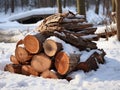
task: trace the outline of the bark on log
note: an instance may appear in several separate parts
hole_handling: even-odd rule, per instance
[[[80,55],[76,54],[71,54],[69,55],[65,52],[62,51],[58,53],[55,58],[55,66],[57,70],[57,72],[61,75],[65,75],[69,73],[74,70],[79,61],[80,57]]]
[[[113,30],[113,31],[105,33],[106,32],[100,33],[96,33],[96,35],[98,35],[100,37],[105,38],[113,36],[117,34],[117,31]]]
[[[42,44],[46,38],[46,37],[41,34],[37,34],[35,35],[27,35],[24,39],[24,45],[27,51],[32,54],[36,54],[41,51],[42,51]]]
[[[52,40],[48,39],[49,40],[45,40],[45,42],[43,44],[44,51],[46,55],[50,56],[50,57],[55,55],[55,54],[61,50],[62,50],[62,44],[60,43],[58,43]]]
[[[62,33],[58,32],[44,32],[43,34],[47,36],[55,36],[61,39],[67,43],[68,43],[76,47],[80,50],[85,50],[89,48],[90,49],[96,49],[97,48],[96,43],[92,42],[88,40],[86,40],[80,37],[77,37],[71,34],[67,33],[67,34],[63,32]]]
[[[29,65],[23,65],[22,68],[22,74],[25,75],[29,76],[30,75],[39,76],[39,73],[33,69],[34,68]]]
[[[105,62],[104,58],[105,54],[104,50],[99,50],[102,52],[100,53],[99,53],[95,51],[85,62],[81,62],[77,65],[76,70],[83,70],[85,72],[90,72],[88,71],[95,70],[96,71],[99,67],[98,68],[98,64],[104,64]]]
[[[16,57],[13,55],[10,56],[10,61],[14,64],[20,64]]]
[[[55,75],[57,74],[49,70],[45,70],[47,71],[42,72],[41,77],[46,78],[54,79],[58,79],[57,75]]]
[[[90,27],[93,27],[93,24],[87,23],[82,24],[84,23],[76,23],[78,24],[74,23],[65,23],[67,24],[62,24],[63,27],[67,30],[73,31],[77,32],[82,30],[83,29]]]
[[[85,19],[74,19],[64,18],[62,22],[61,23],[61,24],[72,23],[81,23],[85,22]]]
[[[38,55],[34,55],[31,62],[31,65],[36,71],[41,73],[42,72],[50,68],[51,66],[51,59],[47,56],[44,54],[42,53]]]
[[[15,56],[17,60],[21,63],[24,63],[30,60],[31,60],[32,56],[33,55],[31,55],[27,52],[25,48],[21,47],[16,47],[15,52]]]
[[[21,73],[21,71],[22,65],[18,64],[6,64],[5,68],[4,66],[4,71],[8,71],[12,73],[22,74]]]
[[[42,24],[36,29],[41,32],[50,31],[54,32],[56,30],[61,30],[61,27],[55,26],[57,27],[52,27],[52,29],[46,25],[49,25],[51,23],[59,23],[63,21],[63,19],[66,15],[67,14],[63,14],[57,13],[59,14],[55,14],[50,16],[43,20]]]

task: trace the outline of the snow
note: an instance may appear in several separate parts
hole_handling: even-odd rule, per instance
[[[96,71],[91,71],[87,73],[85,73],[82,71],[77,71],[70,74],[69,76],[70,76],[74,79],[69,82],[67,80],[63,79],[45,79],[41,77],[29,76],[22,75],[18,74],[14,74],[9,72],[4,71],[4,66],[9,63],[11,63],[9,57],[10,59],[10,55],[14,54],[16,43],[8,43],[3,40],[0,43],[0,90],[67,90],[65,89],[70,90],[120,90],[120,42],[118,41],[116,36],[112,36],[107,42],[106,40],[101,38],[99,41],[96,41],[97,45],[99,49],[104,49],[106,53],[105,59],[106,61],[106,63],[102,65],[102,64],[99,65],[99,69]],[[39,22],[35,24],[20,24],[14,21],[15,22],[12,22],[7,19],[9,18],[8,16],[9,15],[4,16],[3,14],[0,14],[2,18],[1,17],[0,24],[0,38],[4,36],[5,35],[9,37],[11,37],[7,34],[9,34],[15,38],[17,42],[17,40],[22,38],[29,33],[32,34],[37,32],[35,30],[36,26],[41,22]],[[61,42],[64,46],[64,50],[69,53],[74,52],[81,54],[80,60],[84,61],[90,54],[94,52],[94,51],[89,52],[89,54],[84,51],[81,52],[76,48],[67,43],[64,42],[58,38],[54,37],[50,37],[49,39],[52,39],[58,41],[56,42]],[[99,27],[99,30],[102,31],[104,27]],[[91,11],[91,15],[95,16],[93,15]],[[6,17],[8,18],[7,18],[3,18]],[[18,35],[19,37],[16,36]]]

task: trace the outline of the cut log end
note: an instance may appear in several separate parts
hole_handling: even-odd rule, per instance
[[[12,73],[16,73],[21,74],[21,67],[23,67],[19,64],[8,64],[4,67],[4,71],[8,71]]]
[[[25,75],[29,76],[30,75],[39,76],[39,73],[33,69],[30,65],[23,65],[22,68],[22,74]]]
[[[51,66],[51,61],[49,57],[42,53],[38,55],[34,55],[31,62],[31,66],[38,72],[42,72],[50,68]]]
[[[14,64],[19,64],[19,62],[15,56],[13,55],[10,56],[10,61]]]
[[[56,52],[62,49],[62,45],[61,44],[56,42],[52,40],[47,40],[43,43],[43,47],[45,52],[48,56],[53,56],[57,53]]]
[[[56,55],[55,60],[55,66],[57,70],[57,72],[61,74],[62,75],[66,74],[69,68],[69,57],[66,53],[62,52],[60,52]]]
[[[16,47],[15,52],[15,56],[18,61],[22,63],[23,63],[30,60],[32,56],[30,55],[29,54],[23,47]]]
[[[53,72],[49,70],[44,71],[41,75],[43,78],[47,78],[54,79],[58,79],[57,75]]]
[[[27,35],[24,39],[24,44],[27,51],[33,54],[38,53],[40,49],[42,46],[41,47],[40,43],[36,37],[32,35]]]

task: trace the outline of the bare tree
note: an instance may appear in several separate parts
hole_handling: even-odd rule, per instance
[[[62,1],[61,0],[57,0],[58,12],[61,13],[62,13]]]
[[[11,0],[11,12],[14,13],[14,2],[15,4],[14,0]]]
[[[85,0],[77,0],[77,10],[78,14],[85,15],[86,17],[85,5]]]
[[[115,0],[116,5],[116,9],[117,15],[116,13],[117,19],[117,37],[120,42],[120,0]]]
[[[98,14],[99,14],[99,10],[100,0],[96,0],[96,4],[95,13]]]

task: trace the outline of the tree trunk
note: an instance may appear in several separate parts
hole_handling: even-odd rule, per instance
[[[46,70],[50,69],[51,65],[51,59],[47,56],[44,54],[42,53],[38,55],[34,55],[31,62],[31,65],[36,71],[41,73],[42,72]]]
[[[112,12],[116,12],[116,9],[115,0],[112,0]]]
[[[85,6],[85,0],[77,0],[77,10],[78,14],[83,15],[87,16],[86,15]]]
[[[50,57],[55,55],[55,54],[61,50],[62,50],[62,44],[60,43],[58,43],[52,40],[48,39],[49,40],[45,40],[44,44],[43,42],[43,47],[46,55],[50,56]]]
[[[14,6],[14,2],[15,4],[14,0],[11,0],[11,12],[14,13],[14,8],[15,10]]]
[[[95,13],[98,14],[99,14],[99,10],[100,0],[96,0],[96,4]]]
[[[62,13],[62,0],[57,0],[58,12],[58,13]]]
[[[66,52],[62,52],[62,51],[58,53],[55,58],[55,66],[57,70],[57,72],[61,75],[65,75],[69,73],[74,70],[79,61],[80,57],[80,55],[78,54],[72,54],[68,55]]]
[[[116,13],[117,17],[117,37],[120,42],[120,0],[116,0],[116,9],[117,15]]]

